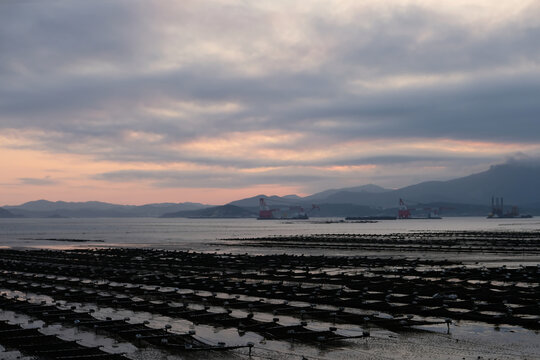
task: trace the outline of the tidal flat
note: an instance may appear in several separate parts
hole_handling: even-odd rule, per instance
[[[458,359],[540,359],[540,264],[540,235],[534,231],[426,231],[388,234],[312,234],[229,238],[209,243],[207,251],[129,247],[79,247],[69,250],[8,248],[0,250],[0,319],[7,325],[33,330],[0,329],[0,345],[4,346],[3,357],[54,358],[74,358],[191,359],[215,358],[224,359]],[[40,336],[75,343],[87,348],[78,350],[44,345],[38,350],[27,345]],[[92,354],[96,347],[106,354]]]

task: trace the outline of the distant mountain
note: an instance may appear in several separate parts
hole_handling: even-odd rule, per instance
[[[163,218],[253,218],[257,217],[257,214],[253,212],[240,207],[228,204],[228,205],[207,208],[198,210],[186,211],[181,211],[172,213],[168,213],[161,216]]]
[[[37,200],[35,201],[31,201],[18,206],[6,206],[6,208],[13,209],[29,211],[44,211],[67,210],[77,210],[86,209],[99,210],[103,210],[114,209],[120,205],[116,205],[108,203],[95,201],[81,202],[71,202],[59,201],[53,202],[46,200]]]
[[[303,198],[296,196],[293,197],[289,195],[285,197],[261,195],[256,196],[252,197],[235,201],[229,203],[229,205],[232,205],[245,208],[257,208],[258,210],[260,198],[262,198],[266,201],[273,206],[291,206],[299,204],[304,202]]]
[[[540,188],[539,184],[540,174],[540,166],[512,163],[493,166],[487,171],[456,179],[442,182],[426,182],[410,186],[397,190],[396,194],[404,198],[413,199],[420,202],[431,201],[445,201],[482,205],[488,205],[492,196],[504,197],[505,203],[523,206],[540,202]]]
[[[260,198],[264,198],[267,203],[274,207],[280,207],[300,205],[307,207],[314,203],[348,204],[365,205],[372,205],[372,204],[363,204],[361,200],[357,201],[356,198],[363,199],[367,197],[377,198],[378,194],[388,193],[394,191],[372,184],[347,188],[326,190],[315,194],[304,197],[300,197],[296,195],[288,195],[283,197],[275,196],[259,195],[252,197],[231,202],[229,204],[251,209],[258,208]],[[377,206],[377,202],[375,201],[372,206]]]
[[[0,218],[13,218],[18,216],[5,209],[0,207]]]
[[[484,215],[490,212],[491,197],[503,197],[506,206],[517,205],[525,213],[540,214],[540,164],[514,162],[495,166],[483,172],[447,181],[429,181],[393,190],[371,184],[354,187],[326,190],[303,198],[297,195],[277,196],[260,195],[234,201],[224,206],[214,206],[195,203],[172,203],[150,204],[140,206],[118,205],[101,202],[52,202],[44,200],[33,201],[17,206],[4,206],[5,210],[16,216],[37,217],[156,217],[164,216],[169,217],[254,217],[258,212],[260,198],[264,198],[270,208],[283,208],[297,206],[311,209],[313,204],[317,204],[321,210],[311,212],[310,216],[350,216],[393,215],[397,213],[399,198],[403,199],[410,207],[443,208],[446,215],[464,216],[471,215]]]
[[[61,201],[53,202],[45,200],[39,200],[30,202],[17,206],[6,206],[4,207],[14,214],[27,217],[40,217],[44,218],[51,217],[56,217],[60,218],[67,217],[76,217],[80,218],[91,217],[158,217],[166,213],[180,211],[197,210],[206,208],[210,206],[196,203],[166,203],[150,204],[138,206],[134,205],[119,205],[101,202],[92,201],[88,202],[67,202]]]
[[[270,196],[261,195],[236,201],[230,204],[247,208],[256,212],[260,197],[265,198],[268,204],[274,207],[278,207],[298,205],[309,208],[312,203],[318,204],[320,208],[319,216],[343,216],[343,214],[352,214],[347,216],[381,215],[396,212],[400,197],[411,207],[421,205],[425,207],[447,207],[444,213],[458,216],[487,214],[490,210],[491,197],[503,197],[506,205],[518,205],[525,212],[532,212],[540,215],[540,166],[534,164],[510,163],[493,166],[486,171],[464,177],[446,181],[428,181],[394,190],[387,189],[371,184],[357,187],[327,190],[302,198],[297,198]]]
[[[282,197],[282,198],[287,199],[295,200],[302,199],[300,196],[293,194],[289,195],[287,195]]]
[[[516,164],[494,165],[487,171],[460,178],[447,181],[428,181],[395,190],[376,192],[359,192],[348,189],[334,190],[317,194],[319,203],[339,204],[346,203],[377,207],[396,207],[400,198],[412,204],[423,203],[441,202],[478,205],[490,205],[491,196],[504,197],[506,205],[512,204],[520,206],[537,206],[540,202],[540,186],[538,185],[540,177],[540,166]],[[312,199],[314,195],[303,199]]]

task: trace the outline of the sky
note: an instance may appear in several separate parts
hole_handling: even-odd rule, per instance
[[[486,170],[511,158],[540,158],[540,3],[536,0],[467,1],[345,0],[170,1],[128,0],[0,0],[0,204],[14,205],[37,199],[76,201],[96,200],[124,204],[191,201],[217,205],[258,194],[305,195],[332,188],[352,187],[371,183],[394,189],[427,180],[446,180]]]

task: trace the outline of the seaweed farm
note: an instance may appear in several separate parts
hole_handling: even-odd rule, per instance
[[[218,243],[247,249],[272,248],[296,248],[347,249],[363,255],[314,255],[237,253],[131,248],[86,248],[67,250],[35,249],[0,249],[0,344],[3,348],[2,358],[55,359],[177,359],[190,358],[254,359],[449,358],[531,359],[540,357],[538,334],[540,327],[540,266],[536,260],[540,254],[540,240],[535,232],[427,232],[379,235],[353,234],[331,234],[227,239]]]
[[[312,249],[316,248],[325,249],[340,249],[360,251],[422,252],[467,253],[485,254],[490,253],[538,255],[540,251],[539,235],[535,232],[521,232],[469,231],[447,231],[443,232],[428,232],[377,234],[322,234],[287,236],[278,236],[247,238],[231,238],[226,240],[239,242],[242,246],[259,247],[307,248]]]

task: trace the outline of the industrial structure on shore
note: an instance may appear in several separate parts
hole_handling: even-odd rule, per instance
[[[398,219],[441,219],[439,213],[442,208],[430,208],[432,207],[414,208],[408,207],[400,197],[399,202],[398,215]],[[423,211],[424,215],[420,217],[418,216],[413,216],[411,211],[418,210]]]
[[[486,217],[491,218],[530,218],[533,216],[528,214],[520,215],[518,206],[512,206],[509,212],[504,212],[504,199],[501,197],[492,197],[491,202],[492,209],[491,213]]]

